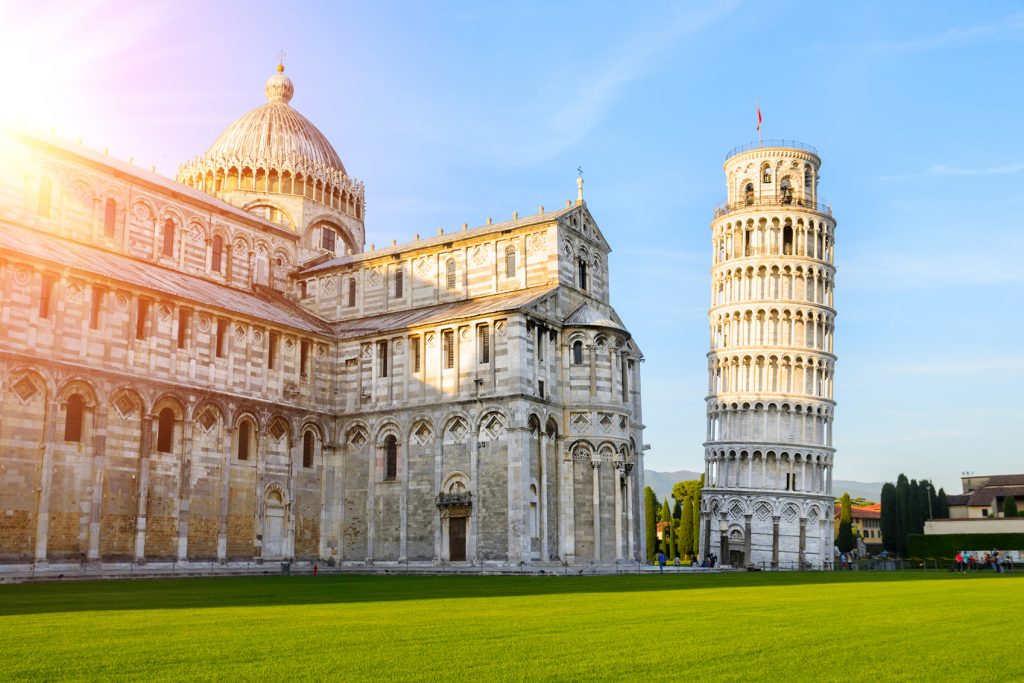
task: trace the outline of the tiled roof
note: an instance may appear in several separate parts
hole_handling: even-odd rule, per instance
[[[878,503],[864,506],[851,506],[852,519],[880,519],[881,511],[881,504],[876,504]],[[841,508],[839,504],[834,504],[834,514],[837,519],[840,514]]]
[[[1024,502],[1024,484],[1007,486],[995,486],[990,484],[975,491],[969,495],[969,499],[966,505],[977,506],[986,506],[990,505],[998,498],[1003,498],[1009,496],[1019,498]]]
[[[336,335],[341,338],[352,338],[406,329],[414,326],[435,324],[447,321],[519,309],[534,303],[556,290],[558,286],[541,286],[495,295],[398,311],[333,323],[332,327]]]
[[[313,264],[298,272],[298,276],[306,275],[395,254],[434,247],[472,237],[477,237],[531,225],[552,222],[576,207],[572,206],[558,210],[522,217],[514,220],[471,228],[375,250],[356,254],[340,256],[318,263]]]
[[[127,256],[68,240],[55,235],[26,228],[2,220],[0,224],[0,252],[7,251],[26,256],[34,260],[93,274],[113,280],[243,316],[263,320],[287,327],[319,334],[329,334],[330,327],[312,315],[303,313],[296,309],[282,306],[249,292],[149,263]]]

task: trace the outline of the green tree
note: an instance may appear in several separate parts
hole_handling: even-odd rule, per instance
[[[674,557],[672,543],[671,508],[666,497],[661,507],[661,519],[660,521],[667,524],[663,530],[661,549],[670,559]]]
[[[905,556],[906,552],[906,541],[910,526],[910,484],[905,474],[901,473],[898,477],[896,485],[896,500],[897,520],[898,524],[894,540],[897,548],[896,552],[901,556]]]
[[[897,539],[898,535],[898,498],[896,488],[892,483],[885,483],[881,489],[880,498],[881,505],[880,528],[884,548],[891,553],[898,553]]]
[[[841,552],[848,552],[852,550],[856,547],[856,541],[853,533],[852,524],[852,506],[850,497],[848,493],[844,493],[840,502],[840,510],[839,525],[836,542]]]
[[[682,512],[679,524],[679,545],[681,556],[684,560],[692,555],[693,541],[693,508],[690,496],[686,496],[682,502]]]
[[[648,486],[644,490],[645,518],[645,534],[647,558],[648,562],[652,562],[657,554],[657,528],[656,523],[659,506],[652,488]]]
[[[693,557],[699,557],[700,545],[700,522],[701,494],[705,481],[703,473],[693,489],[693,493],[691,497],[692,505],[691,509],[693,533]]]
[[[936,497],[935,519],[949,519],[949,507],[948,498],[943,488],[940,488]]]
[[[1015,497],[1011,496],[1006,496],[1004,499],[1002,508],[1004,517],[1018,517],[1019,515],[1018,508],[1016,502]]]

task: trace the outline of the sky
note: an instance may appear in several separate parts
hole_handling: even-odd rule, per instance
[[[6,49],[2,117],[26,121],[172,177],[179,163],[203,152],[231,121],[264,102],[263,89],[280,52],[297,91],[291,104],[327,134],[351,174],[367,184],[367,242],[409,241],[413,235],[558,207],[575,195],[576,168],[583,167],[587,203],[611,246],[612,303],[645,353],[642,378],[647,468],[703,470],[712,209],[726,194],[722,165],[727,150],[757,138],[755,101],[761,105],[764,138],[795,139],[814,145],[823,159],[819,195],[831,203],[837,222],[835,478],[892,481],[901,471],[960,492],[959,475],[1024,472],[1024,455],[1017,429],[1024,421],[1024,266],[1024,191],[1024,87],[1024,3],[625,3],[619,2],[413,3],[145,2],[0,0],[0,44]]]

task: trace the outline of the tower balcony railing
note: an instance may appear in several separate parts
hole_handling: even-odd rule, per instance
[[[754,208],[764,208],[795,207],[813,210],[831,216],[832,212],[831,204],[812,201],[798,196],[784,194],[780,195],[772,195],[765,197],[745,197],[735,202],[723,201],[714,208],[714,215],[716,219],[724,215],[738,211]]]
[[[777,139],[771,139],[762,141],[752,142],[734,148],[727,153],[726,160],[741,153],[753,150],[765,148],[785,148],[802,150],[817,155],[817,150],[811,145],[793,140]]]

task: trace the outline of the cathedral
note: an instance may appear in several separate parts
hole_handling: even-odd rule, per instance
[[[365,241],[366,193],[324,135],[291,105],[295,87],[281,65],[266,83],[266,102],[229,125],[205,153],[181,165],[175,181],[51,135],[17,131],[0,137],[0,565],[43,568],[70,564],[165,563],[214,569],[242,562],[314,561],[338,566],[491,567],[613,566],[644,559],[640,350],[609,303],[609,246],[583,199],[581,178],[576,199],[556,208],[377,248]]]

